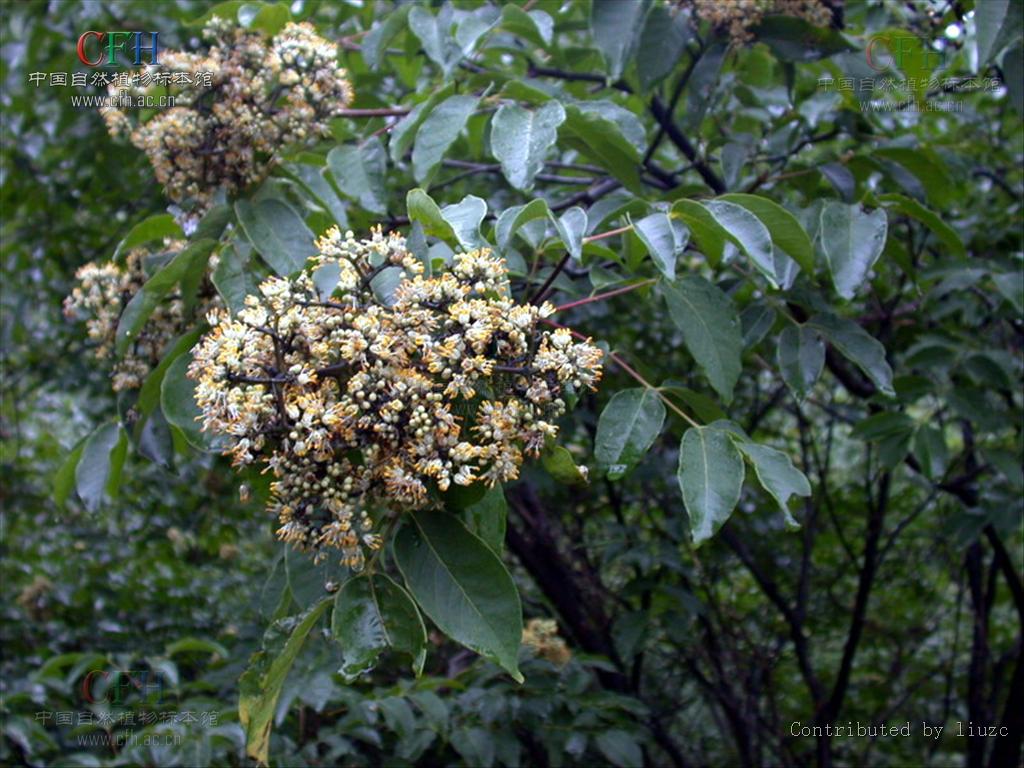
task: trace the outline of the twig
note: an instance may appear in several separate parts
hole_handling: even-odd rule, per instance
[[[557,306],[555,312],[563,311],[580,306],[610,298],[614,296],[621,295],[651,284],[657,282],[656,278],[651,278],[644,281],[583,299]]]

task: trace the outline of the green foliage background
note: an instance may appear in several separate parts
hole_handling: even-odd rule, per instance
[[[274,659],[296,625],[308,631],[277,701],[259,699],[274,725],[269,760],[280,765],[1008,765],[1019,758],[1024,702],[1024,590],[1021,586],[1022,89],[1021,2],[831,2],[839,29],[817,31],[791,19],[767,19],[754,45],[736,46],[674,4],[628,0],[559,3],[292,3],[290,13],[338,41],[362,110],[399,110],[336,120],[332,141],[286,157],[221,237],[249,253],[247,213],[280,232],[259,201],[273,199],[316,234],[334,222],[363,234],[375,223],[423,234],[434,258],[483,240],[502,246],[523,301],[550,281],[559,318],[614,350],[600,392],[585,395],[561,426],[566,449],[508,486],[504,559],[521,593],[524,617],[557,617],[574,658],[561,667],[520,650],[523,686],[430,626],[424,674],[412,675],[406,655],[388,652],[374,670],[350,681],[336,671],[351,662],[330,632],[323,583],[346,578],[280,549],[262,507],[266,480],[236,477],[221,458],[189,448],[176,425],[156,447],[134,444],[111,494],[55,504],[53,479],[80,439],[127,414],[89,353],[83,330],[59,313],[78,265],[110,256],[131,227],[167,206],[140,152],[110,140],[96,111],[71,107],[71,90],[30,84],[29,72],[72,72],[75,40],[85,29],[158,29],[165,48],[194,46],[205,2],[67,2],[6,3],[2,6],[2,346],[3,658],[0,662],[0,761],[28,765],[245,765],[246,734],[238,722],[239,679],[261,646]],[[910,738],[794,737],[792,725],[909,723]],[[148,673],[162,685],[85,697],[82,682],[118,670]],[[869,67],[864,49],[874,37],[917,41],[885,72]],[[887,97],[919,110],[864,110],[888,77],[907,90]],[[1007,727],[1006,739],[956,737],[958,721]],[[994,90],[946,84],[953,77],[991,77],[1006,84]],[[203,722],[142,719],[150,713],[217,713]],[[248,254],[250,276],[268,275],[275,254]],[[232,2],[220,11],[252,18],[262,4]],[[706,504],[701,481],[737,504]],[[940,740],[921,737],[921,722],[947,726]],[[272,26],[290,15],[278,5],[259,16]],[[591,466],[589,483],[580,484],[572,462]],[[956,111],[928,111],[937,100],[958,103]],[[251,500],[238,501],[241,480],[253,487]]]

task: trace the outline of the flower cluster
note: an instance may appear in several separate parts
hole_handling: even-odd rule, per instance
[[[184,241],[167,239],[159,255],[144,248],[133,249],[126,254],[123,265],[112,261],[106,264],[86,263],[76,273],[77,283],[64,302],[64,312],[68,319],[85,321],[89,339],[95,343],[94,354],[97,359],[104,360],[115,358],[116,331],[122,314],[128,303],[142,287],[147,278],[145,267],[148,258],[171,258],[185,246]],[[113,390],[118,391],[139,388],[148,374],[159,362],[168,342],[185,331],[189,325],[181,297],[172,297],[157,305],[144,326],[121,358],[114,361],[112,372]],[[211,284],[207,279],[200,288],[201,313],[220,303]]]
[[[558,627],[556,621],[549,619],[542,619],[536,618],[529,620],[522,634],[522,643],[532,649],[536,655],[558,665],[563,665],[572,659],[572,654],[565,642],[558,634]]]
[[[228,452],[239,466],[263,459],[273,474],[271,509],[280,520],[279,537],[322,558],[327,547],[341,550],[343,563],[358,570],[364,561],[363,549],[380,547],[373,520],[379,513],[429,507],[453,484],[496,483],[515,478],[526,455],[536,456],[558,432],[555,422],[566,410],[569,392],[594,387],[601,377],[601,351],[587,341],[575,342],[569,330],[537,327],[554,307],[517,304],[510,296],[505,262],[485,249],[456,255],[451,266],[429,277],[400,234],[374,231],[371,239],[359,241],[333,227],[317,243],[318,253],[296,279],[269,278],[234,317],[221,309],[209,315],[210,329],[197,347],[188,374],[197,382],[196,400],[202,411],[203,429],[226,436]]]
[[[316,34],[311,25],[290,23],[269,41],[256,32],[239,29],[215,16],[205,31],[213,43],[205,53],[161,52],[159,68],[170,73],[188,73],[187,86],[169,88],[175,99],[173,108],[160,110],[144,123],[136,118],[145,111],[108,105],[101,110],[112,136],[125,135],[148,156],[156,176],[172,201],[188,210],[182,217],[184,225],[197,221],[219,188],[231,193],[263,178],[274,154],[283,146],[325,138],[329,133],[329,119],[339,114],[352,100],[352,91],[344,69],[338,67],[336,46]],[[126,90],[133,97],[146,93],[146,88],[139,86]],[[121,94],[125,89],[111,85],[112,96]]]
[[[698,18],[708,22],[716,29],[726,33],[737,43],[747,43],[753,39],[753,29],[768,15],[780,15],[800,18],[816,26],[828,26],[832,20],[832,10],[824,0],[685,0],[685,4],[692,6]]]

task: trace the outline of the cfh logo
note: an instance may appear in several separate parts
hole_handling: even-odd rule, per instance
[[[120,52],[133,57],[132,65],[139,66],[143,64],[143,51],[149,54],[149,64],[158,64],[158,32],[138,32],[116,31],[105,32],[87,31],[79,37],[77,45],[77,55],[82,63],[91,67],[118,65]],[[149,35],[149,45],[143,45],[144,35]]]
[[[944,54],[930,47],[928,42],[907,34],[880,34],[872,37],[866,46],[865,53],[867,64],[875,71],[882,72],[894,67],[904,72],[908,68],[933,71],[943,64]]]
[[[116,706],[125,702],[129,693],[134,689],[144,696],[155,692],[157,696],[157,704],[161,702],[164,689],[164,682],[161,676],[148,669],[125,671],[92,670],[82,679],[81,692],[85,701],[91,704],[101,698]]]

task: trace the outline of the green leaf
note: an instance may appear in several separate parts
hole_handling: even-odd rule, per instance
[[[414,178],[420,184],[428,184],[446,153],[465,127],[470,116],[475,112],[478,102],[478,97],[465,95],[455,95],[446,99],[434,108],[424,120],[417,131],[412,156]]]
[[[373,137],[358,146],[338,146],[331,150],[326,158],[331,176],[343,194],[358,202],[360,206],[371,213],[383,214],[387,211],[385,182],[386,164],[386,155],[383,145],[377,137]]]
[[[159,364],[148,375],[139,391],[139,395],[135,405],[140,414],[147,416],[154,411],[160,400],[160,388],[167,369],[178,357],[190,351],[206,328],[205,323],[179,337],[170,343]]]
[[[300,616],[276,621],[265,633],[261,650],[251,656],[248,667],[239,680],[239,721],[246,734],[246,753],[262,765],[268,765],[270,735],[278,699],[288,674],[307,637],[331,603],[332,598],[324,598]]]
[[[153,241],[167,238],[180,239],[186,236],[171,214],[158,214],[146,218],[134,226],[117,245],[113,257],[114,261],[119,261],[122,255],[135,248]]]
[[[487,203],[481,198],[470,194],[457,204],[446,206],[440,210],[441,216],[450,226],[459,244],[464,250],[468,251],[482,247],[485,243],[480,233],[480,226],[487,213]]]
[[[925,148],[885,147],[873,151],[871,156],[873,160],[890,161],[909,173],[920,185],[920,189],[932,204],[943,207],[953,202],[956,185],[944,162],[934,151]],[[891,172],[892,166],[883,162],[882,166]],[[904,55],[904,59],[912,60],[916,57]],[[922,56],[927,55],[922,49]],[[898,33],[906,37],[906,33]],[[897,176],[897,182],[902,183]]]
[[[779,282],[776,272],[772,241],[769,231],[758,217],[745,208],[737,204],[717,199],[702,204],[730,237],[748,256],[757,268],[768,280],[772,287],[779,288]]]
[[[361,42],[361,52],[364,60],[371,70],[378,70],[384,52],[392,40],[405,28],[411,5],[401,5],[385,15],[382,23],[374,26]]]
[[[785,383],[798,401],[802,401],[808,392],[818,379],[824,366],[825,356],[824,342],[819,332],[804,325],[796,326],[788,325],[779,336],[777,350],[777,361]]]
[[[844,298],[851,299],[881,254],[885,244],[887,229],[887,218],[884,210],[878,209],[869,214],[864,212],[859,205],[848,205],[831,200],[826,202],[821,211],[819,235],[823,251],[830,269],[837,292]]]
[[[270,267],[280,276],[287,276],[303,268],[307,261],[316,251],[313,244],[314,236],[302,219],[291,207],[276,199],[265,199],[255,203],[240,199],[235,202],[235,212],[243,231],[252,245]]]
[[[566,119],[561,127],[560,134],[566,144],[592,159],[610,172],[632,192],[640,195],[642,188],[638,167],[642,158],[640,150],[624,134],[621,126],[609,115],[580,104],[565,104]]]
[[[596,744],[601,753],[614,765],[620,768],[640,768],[644,763],[642,750],[633,737],[626,731],[615,729],[600,731],[596,738]]]
[[[773,327],[776,319],[776,312],[769,304],[761,302],[757,302],[748,306],[741,312],[740,319],[742,330],[744,349],[752,347],[761,342]]]
[[[380,652],[389,647],[410,655],[413,660],[413,671],[417,676],[421,674],[426,652],[426,630],[418,610],[410,597],[403,589],[384,574],[366,574],[353,577],[344,584],[335,597],[332,621],[332,634],[342,648],[342,665],[339,671],[349,683],[376,665]]]
[[[77,442],[54,476],[53,485],[53,499],[58,508],[64,508],[71,491],[75,486],[76,478],[76,469],[82,455],[88,436]]]
[[[754,30],[758,40],[769,46],[779,60],[785,62],[811,62],[845,51],[853,50],[854,46],[838,31],[829,27],[815,26],[804,19],[793,16],[767,15]]]
[[[683,130],[697,133],[716,89],[727,50],[726,43],[720,40],[707,46],[694,66],[687,85],[687,104],[681,120]]]
[[[238,21],[238,11],[242,6],[251,4],[251,0],[225,0],[216,4],[210,8],[202,15],[191,21],[186,22],[186,26],[193,27],[204,27],[213,17],[218,17],[226,21],[233,23]]]
[[[1018,312],[1024,312],[1024,274],[1020,271],[1016,271],[992,275],[992,279],[994,284],[999,292],[1005,299],[1011,303]]]
[[[647,388],[635,388],[618,391],[605,407],[599,418],[595,440],[595,457],[600,466],[607,469],[607,475],[610,480],[618,480],[640,462],[660,433],[666,416],[665,406],[655,390]]]
[[[636,66],[642,90],[647,90],[667,76],[679,62],[693,33],[690,21],[690,14],[680,10],[673,14],[669,10],[667,4],[655,3],[647,15],[636,53]]]
[[[965,258],[967,254],[965,247],[959,235],[935,213],[921,204],[916,200],[897,193],[891,193],[878,196],[879,202],[883,203],[888,210],[893,210],[913,218],[926,225],[947,248],[958,258]]]
[[[426,511],[407,514],[408,523],[401,528],[394,541],[395,559],[409,590],[424,611],[444,633],[463,645],[500,665],[518,682],[524,681],[516,663],[522,629],[522,615],[519,597],[511,576],[491,549],[454,517],[446,513]]]
[[[282,170],[300,186],[313,206],[321,208],[330,218],[332,223],[336,225],[343,231],[348,228],[347,204],[339,194],[329,167],[305,162],[297,162],[282,166]]]
[[[1007,42],[1006,35],[1020,35],[1020,2],[1013,0],[985,0],[976,3],[974,20],[978,71],[983,72],[987,64],[999,51],[1001,46]]]
[[[682,199],[675,202],[672,209],[672,217],[680,219],[685,223],[698,246],[708,259],[711,266],[717,266],[723,257],[725,246],[731,239],[712,214],[699,203],[691,200]]]
[[[246,296],[258,294],[259,282],[249,255],[251,248],[247,242],[235,240],[221,250],[217,265],[212,275],[212,282],[230,311],[236,313],[243,309]]]
[[[502,6],[502,27],[507,30],[528,40],[543,49],[552,43],[553,36],[553,21],[548,13],[538,10],[526,12],[518,6],[511,4]]]
[[[524,225],[534,220],[544,218],[550,215],[547,202],[538,197],[527,204],[508,208],[498,217],[495,227],[495,237],[499,250],[505,250],[514,234]]]
[[[570,451],[561,445],[553,445],[543,452],[541,456],[542,467],[557,481],[567,485],[579,485],[588,483],[588,477],[585,469],[577,465]]]
[[[651,4],[651,0],[600,0],[591,4],[590,27],[596,44],[604,57],[610,81],[621,77],[637,46],[645,17]]]
[[[188,281],[190,276],[201,275],[205,269],[210,254],[216,243],[212,240],[200,240],[187,247],[176,255],[144,284],[126,306],[119,320],[115,337],[115,351],[119,356],[124,354],[134,339],[136,339],[157,306],[174,287]]]
[[[77,494],[89,512],[95,512],[102,501],[110,479],[114,474],[113,470],[118,457],[123,464],[123,455],[119,457],[114,455],[115,451],[119,451],[123,434],[121,426],[113,421],[100,426],[87,438],[83,445],[74,472]],[[118,465],[117,472],[121,471]]]
[[[741,355],[743,347],[738,317],[731,301],[721,290],[702,278],[695,276],[687,276],[673,283],[664,281],[662,285],[671,318],[683,334],[687,348],[701,367],[713,387],[727,404],[731,401],[734,387],[741,370]]]
[[[458,753],[462,760],[461,764],[478,768],[491,768],[494,764],[496,749],[496,740],[492,732],[480,727],[470,727],[457,729],[451,736],[451,745]]]
[[[452,7],[446,4],[440,10],[436,18],[425,6],[417,5],[410,10],[408,20],[410,29],[422,43],[424,51],[431,60],[439,66],[446,77],[450,75],[462,57],[463,51],[452,36],[451,29],[453,21]],[[417,181],[423,182],[417,177]]]
[[[850,320],[829,314],[821,314],[812,318],[806,325],[821,332],[830,343],[844,356],[853,362],[867,375],[883,394],[891,397],[895,395],[892,385],[892,370],[888,363],[883,345],[871,336],[858,324]]]
[[[515,104],[503,104],[491,120],[491,152],[501,164],[504,175],[513,187],[526,191],[533,187],[534,178],[543,168],[547,154],[558,138],[558,127],[566,120],[565,110],[559,102],[551,101],[534,110],[529,110]]]
[[[573,260],[579,262],[582,256],[582,240],[587,228],[587,214],[582,208],[575,206],[565,211],[560,217],[556,218],[554,214],[549,211],[549,218],[554,224],[560,238]]]
[[[276,35],[291,19],[291,14],[287,6],[281,3],[263,4],[257,12],[249,26],[253,29],[260,30],[270,36]]]
[[[389,133],[389,153],[393,162],[398,163],[409,149],[413,142],[417,131],[427,116],[431,113],[435,106],[452,93],[452,85],[441,88],[434,92],[424,101],[418,104],[403,118],[395,126]]]
[[[482,498],[465,507],[464,511],[469,524],[470,530],[482,539],[495,553],[500,555],[503,549],[506,531],[507,517],[507,504],[502,486],[500,484],[487,488]]]
[[[410,220],[421,224],[425,234],[448,240],[455,240],[455,233],[434,200],[421,188],[415,188],[407,193],[407,209]]]
[[[660,271],[670,280],[675,280],[676,260],[685,248],[688,240],[688,231],[681,225],[674,226],[669,216],[662,212],[656,212],[633,223],[634,231],[643,243]]]
[[[127,433],[124,429],[119,429],[118,438],[109,455],[109,470],[105,490],[106,494],[112,499],[117,498],[120,486],[120,481],[129,446],[129,439]]]
[[[737,204],[754,214],[768,230],[772,243],[798,263],[803,271],[809,275],[814,275],[814,249],[810,238],[793,214],[768,198],[750,194],[733,193],[721,196],[717,199]]]
[[[944,477],[948,464],[948,450],[942,430],[937,427],[926,424],[922,424],[917,427],[913,441],[913,452],[926,477],[936,481]]]
[[[180,429],[190,445],[202,451],[212,450],[211,440],[202,432],[197,417],[201,416],[201,411],[195,401],[194,396],[196,383],[185,375],[192,360],[192,353],[185,353],[176,358],[168,367],[161,383],[161,407],[168,423]]]
[[[915,426],[913,420],[906,414],[902,412],[878,412],[858,422],[851,432],[851,437],[871,442],[877,442],[886,440],[895,436],[913,433]]]
[[[376,298],[384,305],[389,306],[395,304],[395,292],[400,284],[406,279],[406,274],[403,268],[398,266],[388,266],[372,278],[370,286]]]
[[[812,495],[810,485],[805,475],[793,465],[789,457],[784,453],[773,448],[734,438],[734,443],[750,461],[754,467],[756,475],[761,484],[777,503],[783,513],[786,525],[791,529],[799,528],[799,524],[791,513],[788,504],[789,498],[794,495],[804,497]]]
[[[716,426],[692,427],[684,434],[681,442],[677,477],[689,517],[692,537],[697,546],[713,536],[727,520],[739,501],[744,477],[743,461],[728,432]]]

